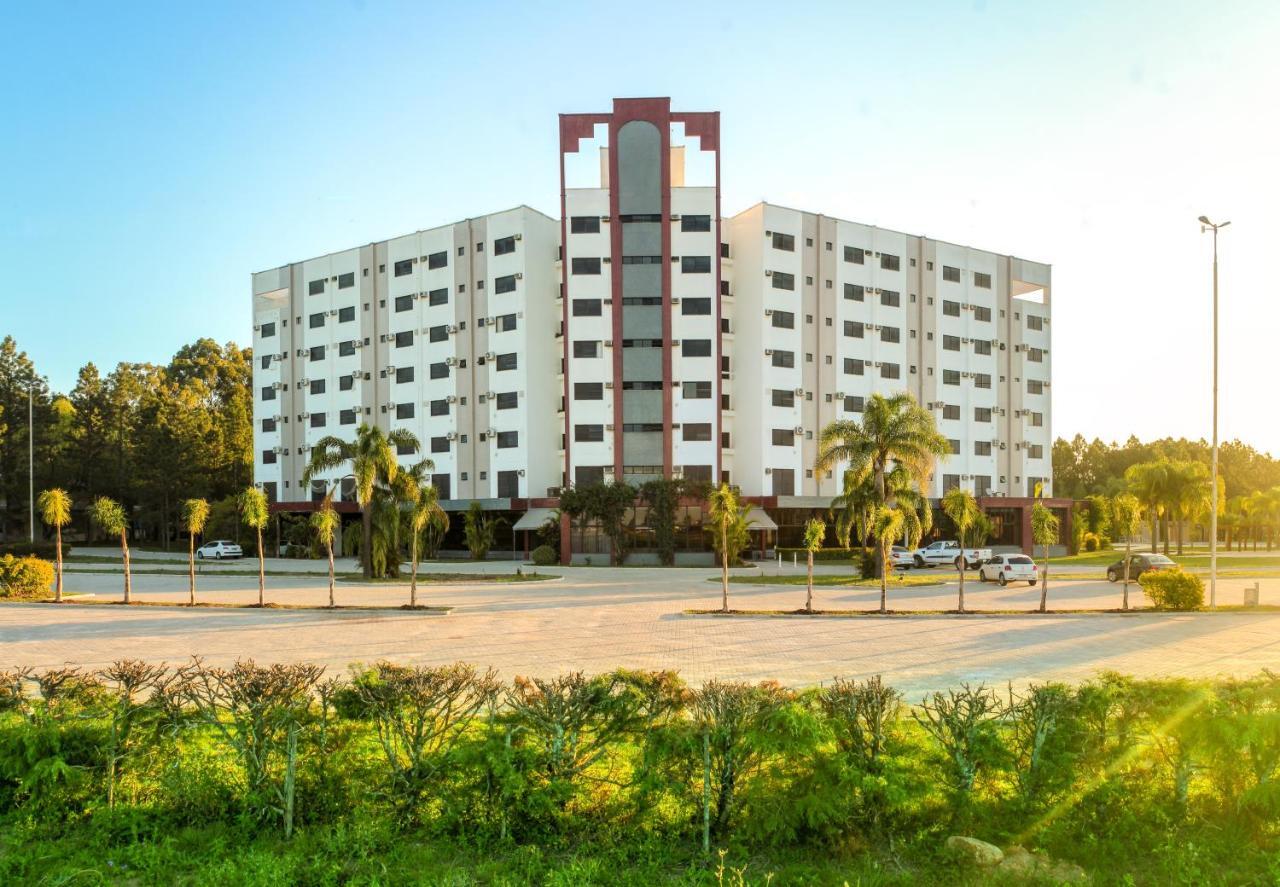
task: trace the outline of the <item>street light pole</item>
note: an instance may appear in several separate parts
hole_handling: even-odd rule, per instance
[[[1210,607],[1216,609],[1217,549],[1218,475],[1218,424],[1219,332],[1218,229],[1231,225],[1230,221],[1214,225],[1204,214],[1198,219],[1202,226],[1202,232],[1211,229],[1213,233],[1213,324],[1212,418],[1211,495],[1210,530]]]
[[[33,404],[34,376],[29,385],[28,394],[29,418],[29,542],[34,546],[34,528],[35,524],[34,511],[35,506],[34,491],[34,439]]]

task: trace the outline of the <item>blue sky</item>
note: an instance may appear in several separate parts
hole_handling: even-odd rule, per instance
[[[181,345],[201,336],[249,343],[249,272],[525,202],[553,215],[557,208],[556,113],[607,109],[612,96],[670,95],[679,109],[722,111],[724,207],[729,214],[762,199],[1053,263],[1055,433],[1122,439],[1130,434],[1208,436],[1209,248],[1194,219],[1203,212],[1233,220],[1223,239],[1223,432],[1280,454],[1274,351],[1280,331],[1280,288],[1270,260],[1280,239],[1280,128],[1274,97],[1280,93],[1280,3],[1228,3],[644,4],[644,17],[611,12],[612,4],[56,4],[9,4],[0,76],[5,122],[0,128],[0,334],[13,334],[57,389],[67,389],[83,362],[164,361]]]

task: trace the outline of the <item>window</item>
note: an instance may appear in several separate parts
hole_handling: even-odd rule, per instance
[[[991,322],[991,309],[984,306],[973,305],[974,320],[982,322]]]
[[[844,288],[844,298],[850,300],[861,302],[865,301],[865,288],[861,285],[845,283]]]
[[[346,375],[339,377],[339,391],[348,391],[353,389],[354,385],[354,377],[351,375]]]
[[[960,484],[960,478],[958,474],[943,474],[943,493],[949,492],[951,490],[959,488]]]
[[[447,325],[436,325],[429,328],[428,332],[429,342],[434,343],[447,341],[449,334]]]
[[[603,400],[603,383],[597,382],[589,383],[574,383],[574,400]]]
[[[499,431],[496,436],[497,443],[496,444],[497,448],[514,448],[518,446],[518,431]]]
[[[954,385],[958,386],[960,383],[960,371],[951,369],[944,369],[942,374],[943,376],[943,385]]]
[[[403,295],[395,298],[394,303],[394,308],[395,312],[402,312],[411,310],[413,306],[413,295]]]
[[[951,282],[960,282],[960,269],[956,267],[944,265],[942,271],[943,280]]]
[[[497,472],[497,494],[498,498],[515,498],[519,497],[519,472],[515,470],[504,470]]]
[[[323,360],[325,353],[325,346],[321,345],[313,346],[309,351],[309,359],[312,361],[318,361]]]
[[[576,317],[589,316],[602,316],[602,299],[574,299],[572,302],[572,315]]]
[[[901,333],[900,329],[896,327],[882,326],[880,330],[880,340],[885,343],[899,343],[901,340]]]
[[[431,452],[436,453],[449,452],[449,440],[447,436],[436,436],[431,438],[430,447]]]
[[[991,476],[978,475],[974,475],[974,493],[976,497],[981,498],[989,496],[991,491]]]
[[[447,304],[449,292],[447,288],[440,288],[429,292],[428,297],[428,304],[433,307]]]
[[[681,269],[682,273],[710,273],[711,269],[711,262],[709,256],[683,256],[681,259]]]
[[[308,288],[309,295],[315,295],[323,293],[325,288],[325,281],[322,277],[321,279],[309,281]]]
[[[710,399],[712,395],[712,383],[709,381],[682,382],[682,396],[686,399]]]
[[[682,215],[681,222],[681,231],[686,232],[709,232],[711,229],[711,219],[709,215]]]
[[[844,261],[859,264],[864,264],[864,253],[861,248],[850,246],[844,246],[843,251]]]
[[[794,407],[795,403],[795,398],[794,391],[787,389],[772,389],[772,405],[776,407],[783,407],[787,408]]]
[[[778,350],[774,350],[772,356],[771,362],[773,367],[787,368],[791,368],[795,366],[795,357],[794,352]]]
[[[990,289],[991,287],[991,274],[979,272],[974,272],[973,278],[975,287]]]
[[[980,423],[991,423],[993,415],[992,407],[975,407],[974,412],[974,421]]]
[[[711,357],[711,339],[685,339],[681,341],[682,348],[682,352],[685,357]]]
[[[262,338],[274,337],[276,330],[276,324],[272,322],[262,324],[260,333]]]
[[[309,381],[309,394],[324,394],[326,389],[326,380],[322,379]]]
[[[860,359],[845,358],[843,362],[843,371],[845,374],[858,375],[864,375],[865,368],[864,361]]]
[[[775,429],[772,429],[772,444],[776,446],[793,446],[795,442],[794,439],[795,435],[793,429]]]
[[[992,355],[992,346],[990,341],[985,339],[973,339],[974,353],[981,355]]]
[[[947,300],[943,300],[943,312],[944,316],[960,317],[960,305],[958,302]]]
[[[1027,448],[1028,450],[1028,457],[1032,459],[1039,459],[1043,458],[1043,446],[1039,444],[1029,444]]]
[[[844,399],[843,407],[846,412],[856,412],[860,413],[864,411],[865,403],[863,396],[846,395]]]
[[[982,441],[974,441],[974,456],[990,456],[992,453],[992,445],[990,441]]]
[[[658,265],[663,264],[663,257],[660,255],[627,255],[622,257],[622,264],[627,265]]]
[[[355,321],[355,306],[347,306],[339,309],[339,322],[342,323]]]
[[[414,381],[414,367],[410,366],[406,367],[397,367],[395,373],[395,383],[408,383]]]
[[[442,361],[433,363],[429,365],[429,378],[433,380],[445,378],[449,377],[449,365]]]
[[[1044,354],[1043,348],[1027,348],[1027,359],[1032,362],[1043,362]]]
[[[352,425],[356,424],[356,411],[353,409],[344,409],[339,411],[339,417],[340,425]]]
[[[516,291],[516,278],[513,273],[512,275],[506,275],[495,278],[493,290],[495,294],[502,294]]]
[[[986,389],[991,389],[991,374],[975,373],[973,376],[975,387]]]
[[[1027,379],[1027,390],[1029,394],[1043,394],[1044,388],[1044,382],[1040,380]]]
[[[597,257],[588,258],[584,257],[574,257],[571,263],[571,272],[576,275],[599,275],[601,272],[601,259]]]
[[[886,253],[882,253],[880,259],[880,265],[883,270],[897,271],[900,270],[900,259],[898,256]]]
[[[710,423],[686,423],[682,424],[682,440],[688,442],[710,442],[712,439],[712,428]]]
[[[864,326],[861,322],[853,321],[843,321],[843,334],[845,337],[864,338]]]
[[[403,259],[395,262],[393,267],[394,277],[408,276],[412,270],[412,259]]]
[[[501,392],[497,393],[494,399],[497,410],[515,409],[518,405],[518,392],[512,391],[510,392]]]
[[[262,464],[276,464],[277,460],[277,457],[274,449],[266,449],[262,451]]]
[[[952,335],[943,334],[943,349],[950,351],[960,351],[960,337]]]
[[[397,419],[410,419],[415,417],[415,404],[411,402],[396,405],[395,410]]]
[[[959,405],[945,404],[943,408],[943,418],[947,420],[960,420],[960,409]]]
[[[517,320],[517,315],[513,313],[496,316],[495,323],[498,332],[516,331],[518,325]]]
[[[1043,330],[1043,318],[1037,315],[1027,314],[1026,317],[1026,322],[1028,329],[1038,331]]]
[[[711,315],[711,300],[708,298],[684,298],[681,302],[681,313],[684,315]]]
[[[777,271],[773,271],[771,275],[771,282],[772,288],[784,290],[794,291],[795,287],[795,278],[793,274]]]
[[[786,234],[778,232],[772,232],[771,237],[771,244],[774,249],[786,251],[794,251],[795,247],[795,239],[793,235]]]
[[[600,355],[600,341],[575,340],[573,344],[573,357],[578,358],[598,358]]]
[[[570,222],[570,229],[571,233],[600,233],[600,218],[597,216],[572,216]]]
[[[880,371],[881,378],[888,379],[900,379],[900,364],[885,362],[881,364]]]
[[[264,433],[274,433],[277,429],[276,420],[273,418],[264,418],[261,423],[261,428]]]
[[[493,246],[493,255],[499,255],[513,253],[516,248],[514,235],[496,239],[495,238]]]
[[[272,355],[266,354],[261,356],[260,362],[261,368],[265,370],[269,369],[271,364],[272,359]]]
[[[791,312],[774,310],[771,317],[771,324],[773,328],[793,329],[795,325],[795,314]]]
[[[949,453],[953,455],[959,455],[961,443],[958,439],[948,439],[948,443]]]
[[[1032,427],[1043,427],[1044,421],[1044,415],[1040,412],[1030,412],[1030,423]]]
[[[326,425],[326,414],[322,412],[317,413],[312,413],[310,416],[310,427],[314,428],[325,427]]]
[[[338,276],[338,289],[344,289],[353,287],[355,278],[354,272],[346,272]]]
[[[880,296],[881,305],[887,307],[899,307],[901,303],[900,297],[900,293],[896,291],[886,290],[882,290]]]
[[[632,433],[654,433],[663,431],[663,425],[660,423],[625,423],[622,431]]]
[[[496,371],[507,371],[517,369],[518,362],[518,358],[516,353],[497,354],[495,359],[496,367]]]
[[[439,251],[428,256],[428,268],[433,270],[447,267],[448,261],[448,251]]]
[[[663,381],[623,381],[622,386],[623,390],[648,391],[660,391],[665,387]]]
[[[355,352],[355,342],[351,340],[340,342],[339,345],[339,356],[352,356]]]
[[[396,332],[394,340],[396,348],[407,347],[413,345],[414,334],[412,330]]]
[[[789,496],[794,495],[795,490],[794,469],[788,469],[774,468],[772,471],[772,491],[775,496]]]
[[[311,314],[309,318],[309,328],[319,328],[325,326],[325,313],[321,312],[317,313]]]
[[[429,405],[429,415],[434,417],[437,416],[445,416],[449,414],[449,405],[448,400],[444,398],[432,400]]]

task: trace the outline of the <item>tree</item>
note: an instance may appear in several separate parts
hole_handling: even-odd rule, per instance
[[[196,579],[195,564],[195,546],[196,536],[202,533],[209,517],[210,507],[206,500],[199,498],[185,500],[182,507],[183,527],[189,536],[189,606],[195,606]]]
[[[878,543],[880,562],[882,566],[880,573],[880,605],[879,612],[883,614],[887,612],[887,582],[892,569],[890,554],[894,540],[903,532],[905,515],[902,509],[888,506],[881,506],[876,512],[872,522],[872,531]]]
[[[1125,538],[1125,552],[1123,582],[1123,610],[1129,610],[1129,595],[1130,573],[1129,564],[1131,552],[1132,537],[1140,525],[1142,517],[1141,504],[1135,496],[1126,493],[1116,496],[1111,502],[1111,517],[1112,527],[1115,533]]]
[[[672,566],[675,562],[675,536],[677,507],[685,486],[684,481],[673,479],[659,479],[646,482],[639,489],[639,498],[648,506],[646,524],[654,533],[654,540],[660,562],[664,566]]]
[[[1156,553],[1159,539],[1158,526],[1159,520],[1164,515],[1169,496],[1169,460],[1162,460],[1136,464],[1129,467],[1124,474],[1128,492],[1132,493],[1141,503],[1150,523],[1151,533],[1151,551]]]
[[[256,533],[256,542],[259,571],[259,607],[265,606],[265,570],[263,541],[262,534],[270,519],[269,505],[265,493],[257,486],[249,486],[240,494],[239,503],[242,522]]]
[[[484,560],[494,544],[497,519],[486,515],[479,502],[473,501],[464,516],[464,536],[465,542],[474,560]]]
[[[415,435],[405,429],[396,429],[388,433],[367,424],[360,424],[354,441],[348,441],[332,436],[323,437],[313,445],[311,458],[303,477],[303,484],[309,484],[316,476],[350,462],[356,497],[362,513],[362,534],[361,555],[364,577],[369,580],[374,577],[373,562],[373,504],[375,493],[379,485],[388,486],[394,481],[400,469],[397,461],[397,451],[417,452],[421,446]]]
[[[972,493],[960,487],[955,487],[947,492],[943,499],[942,506],[944,511],[956,527],[961,552],[958,567],[959,577],[958,610],[961,614],[965,612],[964,590],[966,569],[964,549],[969,539],[969,532],[977,521],[981,511]]]
[[[1049,570],[1049,546],[1058,542],[1060,526],[1059,518],[1049,509],[1037,501],[1033,506],[1032,516],[1031,520],[1033,541],[1043,547],[1045,561],[1042,576],[1041,594],[1039,608],[1039,612],[1046,612],[1047,586]]]
[[[318,539],[325,549],[328,563],[328,576],[329,608],[335,608],[335,579],[333,547],[336,534],[341,527],[341,519],[332,503],[333,490],[331,487],[326,493],[316,511],[311,514],[310,523]]]
[[[1214,498],[1211,493],[1210,473],[1207,467],[1200,463],[1191,461],[1172,462],[1168,470],[1167,507],[1168,512],[1176,522],[1176,543],[1178,556],[1183,555],[1184,529],[1186,523],[1208,513]]]
[[[577,522],[580,528],[591,523],[597,523],[610,544],[612,564],[621,565],[629,553],[630,543],[627,519],[633,511],[637,493],[635,488],[626,483],[615,482],[607,484],[600,483],[578,488],[572,488],[562,491],[560,502],[561,510]]]
[[[410,593],[410,608],[416,608],[417,578],[422,538],[427,531],[442,522],[447,529],[448,516],[439,505],[439,491],[432,485],[428,483],[418,485],[416,497],[413,501],[409,517],[411,574]]]
[[[713,533],[713,547],[720,556],[722,585],[722,603],[721,612],[728,613],[729,566],[749,540],[749,522],[746,516],[751,506],[739,503],[735,489],[723,482],[719,487],[712,490],[708,497],[708,530]]]
[[[97,497],[91,507],[91,519],[105,534],[118,537],[121,548],[124,574],[124,596],[123,601],[126,605],[131,603],[130,557],[127,538],[128,522],[124,508],[118,503],[108,497]]]
[[[71,522],[71,499],[65,491],[59,488],[52,488],[43,491],[36,501],[44,523],[55,528],[56,562],[56,579],[55,602],[63,602],[63,568],[62,529]]]
[[[811,518],[805,523],[803,544],[807,555],[807,591],[805,612],[811,613],[813,609],[813,579],[814,553],[822,548],[827,526],[821,519]]]

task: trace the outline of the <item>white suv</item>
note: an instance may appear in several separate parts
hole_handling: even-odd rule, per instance
[[[1030,557],[1020,554],[1004,554],[991,557],[979,567],[979,577],[981,581],[996,581],[1003,587],[1011,581],[1026,581],[1033,586],[1038,583],[1038,567]]]
[[[244,555],[241,546],[235,543],[225,540],[217,540],[206,543],[196,550],[196,558],[201,559],[212,559],[219,560],[227,558],[240,558]]]

